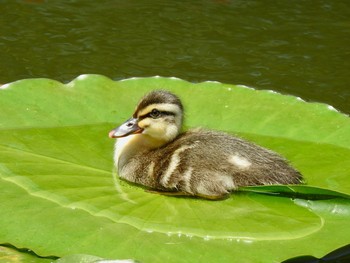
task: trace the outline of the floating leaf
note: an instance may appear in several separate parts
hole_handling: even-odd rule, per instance
[[[53,262],[54,258],[41,258],[33,254],[28,251],[20,251],[13,248],[4,246],[0,246],[0,263],[19,263],[23,262],[30,263],[48,263]]]
[[[2,86],[0,93],[0,210],[0,242],[11,244],[19,248],[28,248],[42,256],[64,256],[78,254],[94,255],[103,258],[130,258],[146,262],[216,262],[222,261],[239,262],[255,262],[263,259],[267,262],[280,261],[300,255],[311,255],[320,257],[349,242],[350,184],[350,121],[348,117],[332,110],[323,104],[307,103],[290,96],[284,96],[266,91],[258,91],[244,87],[209,82],[194,84],[172,78],[146,78],[115,81],[96,75],[83,75],[67,84],[45,79],[23,80]],[[229,199],[215,202],[197,199],[167,197],[144,192],[143,188],[120,180],[113,172],[112,154],[114,141],[107,138],[108,130],[129,117],[140,97],[150,89],[167,88],[182,97],[186,110],[186,128],[199,126],[226,131],[243,137],[281,153],[305,176],[307,185],[290,187],[278,186],[255,188],[233,194]],[[278,197],[271,193],[295,194],[293,199],[286,197]],[[316,198],[306,199],[311,195]],[[263,192],[270,195],[256,193]]]

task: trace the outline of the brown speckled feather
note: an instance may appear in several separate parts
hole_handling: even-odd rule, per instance
[[[210,196],[227,194],[228,192],[241,186],[258,185],[287,184],[297,184],[301,182],[301,174],[297,171],[287,164],[286,160],[277,154],[273,152],[256,145],[224,133],[198,129],[183,133],[175,140],[158,149],[142,151],[135,155],[130,162],[130,171],[128,167],[124,167],[129,170],[130,177],[126,176],[125,179],[159,190],[185,192],[193,195],[204,194]],[[179,151],[177,164],[170,175],[168,180],[162,180],[167,174],[168,169],[171,163],[175,161],[173,156],[175,152],[180,149],[184,149],[183,151]],[[243,160],[247,162],[240,166],[229,160],[234,156],[238,156]],[[190,167],[191,171],[190,176],[184,176]],[[149,173],[151,165],[153,166],[152,173]],[[233,187],[229,187],[231,182]]]

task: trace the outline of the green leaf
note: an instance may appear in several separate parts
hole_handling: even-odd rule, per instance
[[[85,254],[103,258],[129,258],[145,262],[208,262],[228,261],[233,262],[279,261],[300,255],[322,256],[337,248],[349,243],[350,183],[350,119],[322,104],[304,102],[293,97],[231,85],[209,82],[194,84],[174,78],[145,78],[114,81],[100,75],[83,75],[67,84],[45,79],[22,80],[3,86],[0,91],[0,203],[0,243],[8,243],[20,248],[29,248],[41,256]],[[197,199],[160,196],[145,192],[143,188],[120,180],[113,170],[112,154],[114,141],[107,137],[109,130],[129,117],[141,96],[148,91],[161,88],[172,90],[182,98],[186,109],[186,127],[201,126],[225,131],[238,135],[281,153],[305,176],[307,185],[290,187],[280,186],[249,188],[242,192],[234,193],[229,199],[215,202]]]
[[[4,246],[0,246],[0,263],[19,263],[23,262],[30,263],[48,263],[53,262],[53,259],[47,258],[41,258],[37,256],[29,251],[20,251],[13,248]]]
[[[280,185],[273,185],[269,186],[254,186],[242,187],[238,190],[245,192],[251,192],[265,194],[272,195],[280,197],[287,197],[303,199],[312,200],[322,200],[343,197],[341,198],[349,199],[350,197],[349,195],[326,189],[319,188],[302,185],[294,185],[290,186]]]
[[[77,254],[75,255],[71,255],[63,257],[57,260],[56,263],[102,263],[136,263],[138,262],[130,259],[124,259],[120,260],[116,259],[112,260],[113,259],[102,259],[104,258],[88,255],[81,254]]]

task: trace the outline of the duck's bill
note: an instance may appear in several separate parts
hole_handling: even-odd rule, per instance
[[[109,132],[109,137],[112,138],[119,138],[128,136],[128,135],[141,133],[144,130],[138,126],[136,118],[131,118],[129,119],[121,125],[113,130]]]

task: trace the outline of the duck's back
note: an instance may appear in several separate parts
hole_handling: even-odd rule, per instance
[[[244,140],[221,132],[202,130],[195,129],[181,134],[173,141],[160,148],[148,151],[139,152],[125,167],[127,172],[122,175],[125,179],[159,190],[168,191],[177,191],[188,194],[214,198],[222,196],[235,189],[241,186],[258,185],[287,184],[297,184],[301,182],[301,174],[289,165],[285,159],[272,151],[266,149]]]
[[[224,133],[204,130],[192,130],[179,135],[175,140],[166,145],[161,148],[142,153],[137,157],[143,167],[140,167],[139,174],[143,171],[144,175],[139,177],[140,183],[157,189],[168,190],[175,190],[195,195],[210,196],[220,194],[222,195],[240,186],[257,185],[286,184],[297,184],[301,182],[301,177],[300,173],[290,166],[283,157],[271,151],[241,139]]]

